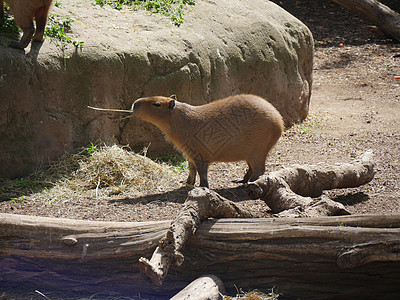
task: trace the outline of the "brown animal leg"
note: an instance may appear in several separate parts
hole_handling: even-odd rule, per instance
[[[190,185],[194,185],[195,184],[196,176],[196,167],[194,163],[190,161],[188,161],[189,167],[189,175],[187,179],[186,183]]]
[[[254,168],[253,174],[252,175],[250,179],[248,180],[251,182],[257,180],[260,176],[264,174],[265,170],[265,161],[263,164],[258,166],[258,168]]]
[[[244,177],[241,181],[236,181],[239,183],[247,183],[251,177],[253,173],[253,171],[251,166],[248,162],[248,169]]]
[[[28,46],[31,40],[35,30],[33,22],[34,12],[35,11],[31,11],[23,10],[24,11],[18,13],[17,7],[10,7],[13,8],[11,11],[13,13],[15,22],[21,29],[23,31],[23,35],[19,41],[14,41],[10,42],[9,46],[15,48],[19,49],[23,49]],[[25,5],[29,5],[28,3]]]
[[[245,182],[258,180],[256,179],[265,173],[265,162],[266,156],[262,157],[257,157],[250,160],[246,163],[249,165],[249,170],[244,177],[243,181],[246,180]]]
[[[208,169],[208,162],[200,161],[195,161],[196,168],[200,178],[200,187],[209,187],[208,180],[208,175],[207,177]]]
[[[29,26],[24,27],[20,26],[23,32],[23,35],[20,41],[11,41],[8,46],[19,49],[23,49],[27,47],[31,40],[34,33],[34,28],[33,21],[31,21]]]
[[[49,8],[50,7],[44,6],[37,10],[35,14],[36,26],[36,31],[33,37],[33,39],[34,41],[43,42],[44,38],[43,37],[47,20]]]

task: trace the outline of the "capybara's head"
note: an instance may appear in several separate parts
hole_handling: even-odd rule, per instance
[[[135,101],[132,106],[134,114],[140,118],[146,121],[159,126],[160,125],[170,118],[171,114],[175,107],[176,96],[174,95],[168,97],[156,96],[152,97],[140,98]]]

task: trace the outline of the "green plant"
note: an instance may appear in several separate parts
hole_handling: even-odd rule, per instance
[[[87,156],[90,156],[94,153],[98,151],[98,150],[97,146],[92,143],[91,142],[91,146],[88,148],[87,149]]]
[[[9,12],[9,8],[5,4],[4,6],[4,13],[2,16],[0,13],[0,33],[5,36],[11,39],[18,39],[21,31],[19,27],[16,24],[14,20],[11,16]]]
[[[66,48],[68,44],[72,44],[77,49],[82,49],[84,42],[79,42],[73,39],[69,36],[67,32],[70,31],[71,26],[73,21],[69,15],[63,17],[57,14],[49,14],[48,21],[45,32],[45,36],[54,38],[60,42],[59,46],[63,54],[64,66],[66,70],[66,62],[69,57],[65,53]]]
[[[164,155],[154,158],[153,160],[158,163],[165,163],[174,167],[178,169],[179,170],[187,170],[188,168],[188,164],[186,159],[183,155],[179,154],[164,154]]]
[[[54,4],[57,8],[62,8],[62,2],[57,0],[56,0]]]
[[[24,178],[10,179],[0,179],[0,201],[9,201],[9,200],[21,202],[23,199],[22,195],[27,194],[33,193],[39,191],[45,187],[46,183],[41,181],[33,176],[29,176]]]
[[[143,9],[152,13],[156,13],[161,14],[168,17],[176,26],[180,26],[183,22],[184,18],[184,5],[193,5],[195,4],[194,0],[94,0],[94,3],[101,6],[108,5],[118,10],[122,9],[124,5],[132,7],[133,10]]]
[[[306,133],[311,134],[315,131],[314,130],[320,127],[321,120],[320,116],[319,116],[315,114],[312,114],[308,115],[306,119],[305,119],[299,124],[294,125],[293,128],[295,130],[301,133]]]

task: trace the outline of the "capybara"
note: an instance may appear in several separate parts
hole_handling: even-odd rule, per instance
[[[9,45],[14,48],[23,49],[28,46],[31,40],[42,42],[48,15],[52,0],[5,0],[4,1],[9,7],[16,23],[21,29],[23,31],[23,35],[19,41],[11,41]],[[3,0],[0,1],[0,8],[3,13]],[[36,22],[36,31],[33,23],[34,18]]]
[[[255,180],[265,172],[265,160],[272,147],[276,144],[284,129],[283,119],[279,112],[268,102],[264,99],[254,95],[247,95],[241,94],[222,99],[200,106],[193,106],[176,100],[176,96],[166,97],[157,96],[138,99],[132,104],[134,115],[157,126],[166,136],[184,155],[187,159],[189,164],[189,173],[187,184],[194,185],[196,178],[196,170],[200,178],[200,186],[208,187],[207,175],[209,163],[217,162],[246,161],[249,168],[242,181],[244,183]]]

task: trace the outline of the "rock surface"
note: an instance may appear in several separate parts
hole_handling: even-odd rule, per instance
[[[44,45],[36,44],[27,47],[24,52],[6,47],[7,40],[1,36],[0,58],[0,176],[14,177],[26,174],[40,165],[56,159],[65,152],[72,152],[95,141],[128,144],[137,151],[150,144],[149,152],[153,155],[172,150],[172,146],[165,141],[158,129],[135,118],[120,119],[121,115],[104,114],[86,109],[86,105],[128,109],[136,98],[143,96],[176,94],[179,100],[197,105],[237,93],[253,93],[266,98],[281,112],[288,126],[305,118],[308,112],[312,78],[313,38],[306,26],[272,2],[261,0],[239,0],[197,1],[196,5],[187,7],[184,23],[179,27],[174,26],[167,18],[142,11],[123,10],[119,11],[106,6],[100,7],[83,0],[62,0],[62,8],[53,7],[51,12],[70,16],[73,21],[71,35],[75,40],[85,42],[82,51],[69,45],[63,54],[58,41],[46,39]]]

